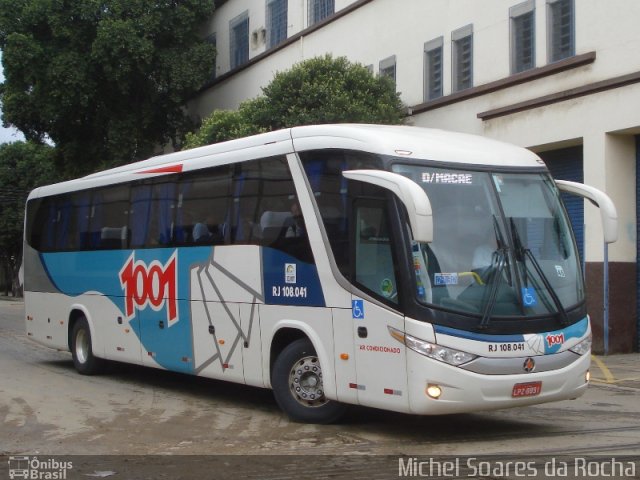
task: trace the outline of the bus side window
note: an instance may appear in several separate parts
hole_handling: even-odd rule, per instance
[[[222,166],[195,174],[191,174],[182,179],[178,187],[176,200],[173,204],[172,210],[176,210],[174,231],[174,242],[179,245],[197,244],[202,245],[218,245],[230,242],[230,232],[228,224],[232,199],[232,178],[230,166]]]
[[[337,149],[326,149],[299,153],[322,220],[336,264],[343,276],[352,282],[350,267],[351,263],[349,244],[349,231],[350,227],[347,212],[349,189],[349,183],[342,175],[343,170],[358,169],[377,169],[382,168],[382,160],[375,155],[363,152]]]
[[[118,186],[116,187],[108,187],[94,193],[93,200],[90,223],[90,230],[94,245],[99,249],[120,249],[127,248],[130,234],[128,226],[129,196],[129,190],[128,186]]]
[[[296,218],[296,214],[299,210],[294,183],[285,157],[277,156],[244,163],[236,167],[234,175],[232,203],[227,216],[231,243],[256,245],[277,250],[307,263],[314,262],[309,242],[304,227],[303,218]]]
[[[172,181],[167,181],[153,185],[153,196],[151,210],[151,215],[147,237],[147,245],[168,246],[173,240],[173,231],[176,197],[176,183]]]
[[[133,186],[131,194],[131,207],[129,223],[132,232],[131,239],[131,248],[139,248],[144,246],[147,235],[148,225],[151,212],[151,199],[152,189],[150,184]]]
[[[82,241],[88,227],[88,215],[90,204],[90,194],[82,191],[77,193],[45,198],[41,200],[30,201],[28,207],[31,224],[27,226],[27,241],[34,248],[41,251],[59,251],[78,250],[83,248]]]
[[[388,226],[388,220],[385,201],[362,199],[356,199],[354,206],[355,232],[354,244],[355,254],[355,282],[367,290],[387,301],[398,304],[398,285],[395,272],[395,264],[391,238]]]

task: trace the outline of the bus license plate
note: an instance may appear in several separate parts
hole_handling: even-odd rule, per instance
[[[529,397],[538,395],[541,392],[542,382],[531,382],[529,383],[525,383],[515,384],[512,391],[512,398],[523,397]]]

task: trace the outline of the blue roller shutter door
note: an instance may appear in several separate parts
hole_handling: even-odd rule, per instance
[[[583,146],[579,146],[540,153],[540,157],[544,160],[552,175],[556,179],[584,183],[583,166]],[[584,262],[584,200],[580,197],[563,193],[562,198],[570,219],[575,236],[580,257]]]

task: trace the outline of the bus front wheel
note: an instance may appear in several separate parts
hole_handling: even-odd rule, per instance
[[[307,338],[294,341],[282,350],[274,362],[272,377],[272,385],[275,398],[279,406],[292,420],[300,422],[325,424],[337,421],[345,412],[346,406],[338,402],[327,399],[324,393],[323,386],[322,372],[319,360],[311,342]]]
[[[93,375],[101,371],[104,363],[104,360],[98,358],[93,355],[90,329],[86,318],[83,316],[78,318],[72,329],[71,342],[71,349],[74,366],[79,373],[85,375]]]

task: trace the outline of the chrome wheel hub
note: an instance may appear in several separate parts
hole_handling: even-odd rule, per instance
[[[88,334],[82,329],[77,332],[75,343],[75,350],[76,356],[79,362],[83,364],[88,360],[89,345]]]
[[[317,407],[326,404],[328,401],[324,395],[321,368],[317,357],[313,356],[309,356],[301,359],[294,365],[290,373],[289,378],[290,391],[295,399],[301,404],[308,407]]]

